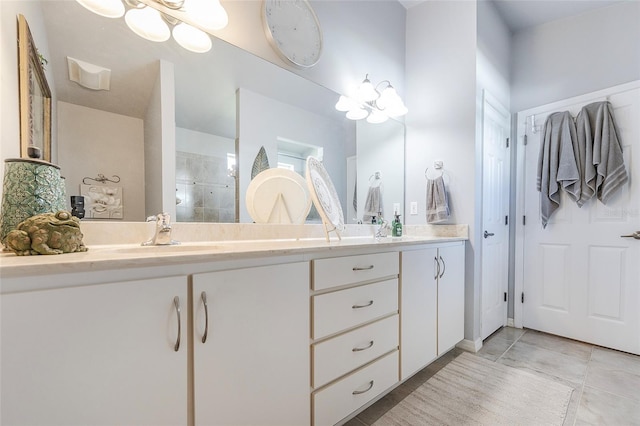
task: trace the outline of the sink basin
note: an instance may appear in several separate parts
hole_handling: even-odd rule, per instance
[[[205,243],[201,244],[190,244],[168,245],[159,245],[124,247],[113,250],[118,253],[129,254],[151,253],[156,254],[171,254],[202,251],[213,251],[219,249],[220,245],[208,244]]]

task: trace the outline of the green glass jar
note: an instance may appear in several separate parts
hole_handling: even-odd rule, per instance
[[[30,159],[6,159],[5,164],[1,210],[0,215],[0,240],[3,244],[8,233],[17,227],[21,222],[30,217],[42,213],[55,212],[66,209],[66,193],[64,179],[60,174],[60,167],[45,161]]]

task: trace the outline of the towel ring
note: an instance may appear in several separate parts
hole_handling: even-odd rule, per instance
[[[376,171],[374,174],[370,175],[369,179],[368,179],[371,184],[372,177],[375,180],[380,180],[381,178],[381,173],[380,171]]]
[[[427,174],[429,169],[428,166],[425,170],[425,177],[427,180],[431,180],[430,179]],[[438,176],[436,176],[436,178],[441,177],[444,175],[444,170],[440,169],[440,175]]]

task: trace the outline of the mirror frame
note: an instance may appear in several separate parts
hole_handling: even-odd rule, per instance
[[[18,49],[19,83],[20,127],[20,150],[22,158],[39,158],[48,162],[51,161],[51,93],[45,75],[41,57],[35,45],[26,18],[20,13],[18,19]],[[38,156],[31,148],[36,147],[41,151]]]

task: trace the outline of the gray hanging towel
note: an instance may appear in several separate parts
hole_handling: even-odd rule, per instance
[[[363,218],[363,223],[370,223],[373,217],[376,217],[384,213],[383,209],[382,192],[381,185],[369,187],[364,207]]]
[[[628,175],[625,167],[622,148],[614,118],[612,106],[608,101],[590,103],[581,109],[576,121],[578,139],[581,150],[583,145],[586,153],[585,158],[583,181],[583,193],[580,200],[582,204],[590,199],[595,194],[600,201],[606,203],[617,190],[628,181]]]
[[[427,223],[441,222],[449,218],[450,212],[443,176],[442,175],[434,179],[427,179],[426,202],[426,215]]]
[[[546,228],[549,219],[560,205],[560,189],[563,188],[576,203],[580,199],[581,189],[581,181],[577,161],[578,150],[575,123],[568,111],[552,113],[546,120],[543,129],[538,160],[537,189],[540,193],[540,209],[542,224]]]

